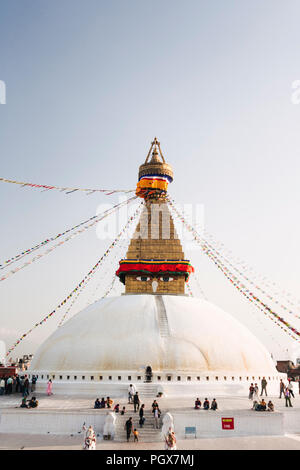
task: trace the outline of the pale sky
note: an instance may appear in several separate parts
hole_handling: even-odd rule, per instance
[[[299,46],[300,40],[299,18],[300,6],[299,1],[253,0],[236,1],[120,0],[60,0],[42,1],[2,0],[0,15],[0,79],[6,83],[6,104],[0,104],[0,134],[1,176],[10,179],[60,186],[135,189],[139,165],[144,161],[154,135],[160,140],[164,156],[174,169],[174,181],[170,187],[170,194],[179,204],[204,204],[206,228],[238,256],[295,296],[299,298],[299,241],[300,105],[292,103],[292,83],[300,78]],[[9,346],[28,329],[56,307],[97,261],[112,240],[98,241],[95,228],[91,229],[0,284],[0,336]],[[0,238],[0,262],[94,215],[99,204],[119,202],[117,197],[41,192],[0,183],[0,201],[2,220]],[[249,327],[266,345],[271,352],[281,357],[283,350],[295,343],[261,313],[254,314],[246,301],[230,285],[217,269],[196,250],[185,253],[195,266],[200,283],[208,299],[223,308]],[[32,352],[57,327],[61,314],[38,329],[16,349],[13,356]],[[104,293],[118,264],[118,259],[125,254],[124,249],[114,253],[113,261],[99,272],[94,285],[101,284],[98,294]],[[79,300],[71,315],[87,304],[88,296]],[[115,295],[123,288],[117,284]],[[292,321],[299,329],[300,320]]]

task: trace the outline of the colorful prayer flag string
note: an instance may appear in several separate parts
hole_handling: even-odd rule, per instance
[[[87,188],[65,187],[50,185],[37,184],[26,182],[22,182],[14,180],[7,179],[1,177],[0,182],[3,182],[18,185],[21,187],[28,187],[34,189],[40,189],[43,191],[53,190],[57,190],[66,194],[70,194],[78,191],[80,192],[84,192],[88,195],[95,193],[102,193],[105,195],[111,195],[117,193],[123,193],[127,194],[136,191],[134,190],[112,189],[95,189]]]
[[[182,215],[177,209],[168,196],[167,200],[173,210],[179,219],[193,235],[195,241],[199,243],[205,254],[207,254],[209,258],[213,260],[217,267],[222,271],[225,276],[232,284],[235,287],[251,302],[258,306],[264,313],[266,312],[272,315],[277,321],[281,323],[284,327],[280,327],[290,336],[298,341],[293,335],[300,337],[300,332],[295,328],[288,322],[283,318],[271,309],[268,305],[255,295],[247,289],[247,288],[236,276],[232,275],[231,271],[223,264],[213,252],[212,248],[208,247],[207,242],[203,240],[190,224],[188,223]]]
[[[37,323],[19,338],[14,344],[14,345],[9,348],[5,356],[8,357],[11,353],[33,330],[41,325],[54,315],[58,310],[60,308],[64,306],[69,300],[71,298],[77,293],[88,279],[94,272],[99,266],[102,262],[109,254],[112,249],[125,231],[127,226],[127,224],[122,230],[97,262],[84,277],[69,294],[64,300],[57,305],[57,307],[44,317],[41,321]],[[130,217],[127,223],[135,219],[136,213]],[[141,209],[142,203],[141,203],[136,212],[137,212]]]
[[[11,275],[17,272],[35,261],[40,258],[54,250],[54,249],[75,237],[77,235],[83,232],[96,224],[123,206],[128,204],[138,198],[134,196],[118,204],[100,214],[91,217],[85,221],[80,223],[75,226],[60,233],[55,236],[48,238],[40,243],[31,248],[26,250],[11,258],[7,260],[0,266],[0,270],[1,270],[20,260],[26,256],[50,243],[71,232],[84,225],[90,223],[66,238],[62,241],[42,254],[35,257],[30,260],[20,267],[14,269],[7,274],[0,278],[0,282],[6,279]]]

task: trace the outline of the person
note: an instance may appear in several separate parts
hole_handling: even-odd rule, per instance
[[[101,403],[99,399],[100,398],[97,398],[94,404],[94,409],[100,409],[101,407]]]
[[[32,376],[31,387],[31,392],[34,392],[36,388],[36,385],[37,379],[35,375]]]
[[[104,399],[104,397],[102,397],[100,404],[100,408],[105,408],[106,402]]]
[[[203,404],[203,408],[206,410],[209,410],[209,406],[210,404],[207,398],[205,398],[205,400]]]
[[[119,413],[119,409],[120,405],[118,404],[116,404],[114,408],[114,411],[117,413]]]
[[[129,442],[131,433],[132,431],[132,426],[133,428],[132,421],[132,417],[131,417],[126,421],[125,426],[127,438],[127,442]]]
[[[47,395],[49,396],[53,394],[52,392],[52,388],[53,384],[51,379],[50,378],[47,384]]]
[[[0,395],[4,395],[5,391],[5,382],[4,378],[1,378],[0,383]]]
[[[280,383],[279,386],[280,390],[280,394],[279,398],[281,399],[282,394],[284,395],[285,390],[285,386],[283,381],[284,380],[280,379]]]
[[[140,404],[140,400],[138,394],[138,392],[136,392],[133,398],[134,410],[135,413],[138,409],[139,411]]]
[[[135,428],[133,432],[134,438],[134,442],[138,442],[138,437],[139,433],[136,428]]]
[[[165,438],[165,449],[168,450],[176,450],[177,448],[176,443],[176,439],[174,431],[170,430],[172,429],[170,428],[168,433],[166,437]]]
[[[24,376],[21,376],[19,380],[20,384],[20,391],[23,397],[24,395]]]
[[[295,398],[293,390],[293,385],[291,380],[289,380],[288,386],[289,392],[290,390],[290,395],[294,398]]]
[[[156,400],[154,400],[152,404],[152,412],[154,412],[154,409],[159,406],[158,405],[158,404]]]
[[[22,398],[22,401],[20,407],[23,408],[28,408],[27,401],[27,400],[26,396]]]
[[[263,398],[262,401],[260,403],[261,409],[262,411],[266,411],[267,405],[265,401],[264,400]]]
[[[258,383],[255,383],[254,388],[253,398],[258,400],[259,388],[257,384]]]
[[[292,407],[290,395],[290,391],[287,386],[285,390],[285,406],[287,407],[289,407],[287,406]]]
[[[274,405],[271,401],[271,399],[268,403],[268,411],[273,412],[274,410]]]
[[[249,399],[252,400],[253,400],[254,388],[254,386],[252,382],[249,388]]]
[[[37,401],[36,397],[33,396],[29,401],[28,403],[28,407],[31,408],[37,408],[38,406],[38,399]]]
[[[106,402],[107,408],[111,408],[112,404],[113,404],[113,400],[109,397],[108,396]]]
[[[195,406],[194,409],[200,409],[201,406],[201,402],[198,397],[195,402]]]
[[[139,423],[140,427],[142,428],[144,424],[145,420],[144,413],[144,409],[145,405],[143,404],[142,404],[140,409],[139,412],[139,418],[140,416]]]
[[[128,389],[128,403],[132,403],[133,401],[134,394],[136,393],[136,389],[134,385],[132,384],[131,383]]]
[[[30,385],[29,380],[27,375],[25,375],[24,383],[24,387],[27,397],[29,394],[29,387]]]
[[[265,392],[265,396],[267,396],[267,382],[264,376],[263,379],[261,381],[261,392],[260,396],[264,395],[263,394],[263,392]]]
[[[257,411],[257,407],[259,404],[257,403],[259,402],[255,400],[253,403],[252,410],[253,410]]]
[[[159,409],[157,406],[154,410],[154,427],[157,429],[159,429],[159,422],[160,414]]]
[[[83,449],[86,450],[96,450],[96,436],[94,430],[92,426],[89,426],[89,427],[86,433]]]
[[[12,389],[13,381],[12,377],[8,377],[6,384],[7,386],[7,394],[10,395],[12,393]]]
[[[124,415],[126,413],[126,409],[124,405],[120,413],[122,415]]]
[[[218,408],[218,406],[215,398],[214,398],[211,404],[211,410],[217,410]]]

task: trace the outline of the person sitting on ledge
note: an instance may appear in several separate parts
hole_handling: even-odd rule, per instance
[[[211,410],[217,410],[218,408],[218,406],[215,398],[214,398],[211,404]]]
[[[273,412],[274,410],[274,405],[271,401],[271,399],[268,403],[268,411],[269,411]]]
[[[28,408],[26,396],[22,398],[22,401],[20,407],[23,408]]]
[[[100,409],[101,407],[101,403],[99,399],[100,398],[97,398],[94,404],[94,409]]]
[[[261,409],[262,411],[266,411],[267,407],[267,405],[265,401],[264,400],[263,398],[261,402],[260,401]]]
[[[119,406],[121,405],[117,404],[116,404],[114,408],[114,410],[117,414],[119,411]]]
[[[36,399],[37,398],[33,396],[29,401],[28,404],[28,408],[34,408],[38,407],[38,400]]]
[[[205,400],[203,404],[203,409],[208,410],[209,410],[209,407],[210,403],[206,397]]]
[[[259,405],[257,401],[255,400],[253,403],[252,410],[256,410],[255,411],[257,410],[257,406]]]
[[[107,401],[106,402],[107,408],[111,408],[112,403],[113,405],[113,400],[109,397],[107,397]]]
[[[105,398],[102,398],[100,404],[100,408],[105,408],[106,402],[104,399]]]
[[[195,406],[194,409],[200,409],[201,406],[201,402],[198,397],[195,402]]]

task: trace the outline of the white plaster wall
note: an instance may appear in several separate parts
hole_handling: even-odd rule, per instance
[[[82,430],[83,423],[85,422],[87,427],[91,424],[94,428],[95,432],[102,435],[106,414],[102,414],[64,413],[63,411],[58,413],[52,412],[41,412],[37,410],[31,410],[19,410],[11,412],[7,411],[2,411],[0,414],[0,433],[10,433],[43,434],[78,434],[78,432]]]
[[[172,413],[175,431],[177,438],[181,439],[185,438],[185,427],[195,426],[197,429],[197,438],[222,437],[265,435],[284,435],[284,417],[283,413],[276,412],[272,413],[268,412],[249,412],[239,413],[230,411],[194,410],[194,412],[184,414],[176,413]],[[221,419],[222,418],[234,418],[234,430],[223,430]],[[186,438],[193,439],[192,435]]]

